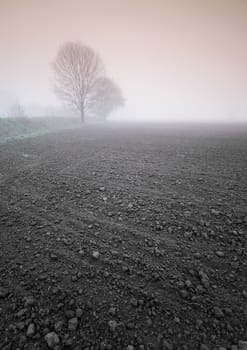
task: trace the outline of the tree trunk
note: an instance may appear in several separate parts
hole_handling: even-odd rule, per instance
[[[81,112],[81,122],[84,123],[85,121],[84,108],[82,105],[80,112]]]

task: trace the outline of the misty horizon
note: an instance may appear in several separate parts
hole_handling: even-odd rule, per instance
[[[28,115],[33,116],[61,108],[62,104],[54,94],[53,73],[51,67],[59,47],[68,41],[80,42],[90,46],[100,54],[105,65],[107,74],[119,84],[126,99],[125,108],[113,113],[109,119],[123,121],[186,121],[203,122],[208,121],[247,122],[247,48],[245,43],[247,35],[247,4],[244,0],[208,1],[200,4],[194,0],[178,1],[101,1],[46,1],[38,2],[30,0],[19,1],[13,0],[0,0],[0,41],[1,45],[0,82],[0,113],[16,100],[24,107]]]

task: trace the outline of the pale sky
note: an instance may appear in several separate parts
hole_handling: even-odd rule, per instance
[[[16,95],[23,105],[32,104],[46,105],[59,103],[53,92],[53,82],[51,64],[56,55],[58,47],[67,41],[79,41],[89,45],[99,52],[105,64],[107,72],[121,87],[127,100],[126,107],[118,113],[118,118],[138,120],[174,119],[202,121],[207,119],[227,120],[231,119],[247,121],[247,0],[0,0],[0,91],[10,92]]]

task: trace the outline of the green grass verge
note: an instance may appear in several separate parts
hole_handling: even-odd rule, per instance
[[[52,132],[52,130],[48,129],[40,129],[42,130],[37,130],[27,133],[11,135],[12,136],[0,136],[0,144],[5,144],[13,141],[25,139],[33,137],[41,136]]]
[[[1,118],[0,121],[0,144],[3,144],[17,140],[25,139],[26,138],[40,136],[48,133],[53,131],[40,123],[33,122],[33,121],[27,118],[15,118]]]

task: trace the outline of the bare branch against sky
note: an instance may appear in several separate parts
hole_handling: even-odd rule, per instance
[[[82,45],[79,43],[68,42],[61,47],[58,52],[57,57],[53,64],[53,68],[55,73],[55,79],[56,83],[55,92],[62,100],[70,104],[78,110],[80,111],[81,121],[84,122],[85,116],[85,112],[87,109],[89,96],[93,90],[96,82],[104,73],[104,68],[101,59],[97,53],[95,53],[93,49],[88,46]]]
[[[85,116],[93,115],[101,119],[106,119],[111,112],[116,108],[124,105],[124,99],[121,90],[112,79],[108,78],[105,74],[104,66],[100,57],[91,47],[83,45],[79,43],[68,42],[62,46],[59,50],[56,58],[52,65],[55,73],[55,92],[60,99],[75,108],[80,112],[81,120],[83,123],[85,120]]]

